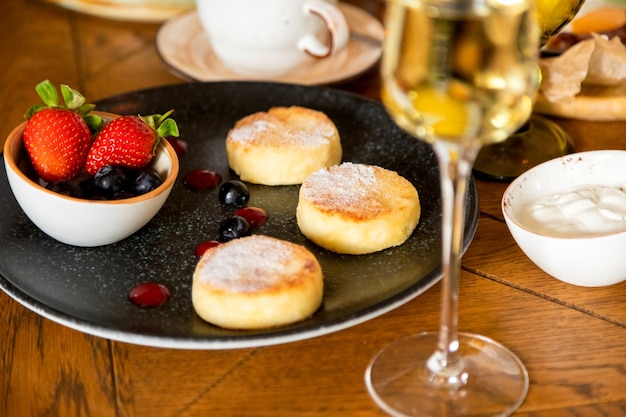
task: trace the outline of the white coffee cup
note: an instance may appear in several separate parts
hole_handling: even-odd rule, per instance
[[[198,15],[214,52],[227,68],[239,75],[269,77],[285,74],[316,59],[323,59],[333,55],[345,47],[349,37],[349,29],[345,18],[334,1],[324,0],[196,0],[196,6]]]

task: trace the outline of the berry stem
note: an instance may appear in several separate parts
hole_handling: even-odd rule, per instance
[[[61,104],[59,95],[55,86],[47,79],[36,85],[35,89],[44,104],[35,104],[28,109],[24,116],[27,120],[31,118],[33,114],[45,108],[49,108],[66,109],[75,112],[85,120],[92,132],[94,132],[102,126],[103,122],[99,116],[91,115],[91,111],[95,108],[95,105],[87,103],[85,97],[77,91],[66,85],[60,85],[61,95],[63,99],[64,105]]]
[[[48,80],[45,80],[36,85],[35,89],[37,93],[47,107],[59,107],[59,97],[56,89],[52,83]]]
[[[158,114],[155,114],[147,116],[139,116],[143,121],[156,132],[159,139],[167,137],[179,137],[179,130],[177,125],[175,121],[168,117],[175,111],[172,109],[162,115]]]

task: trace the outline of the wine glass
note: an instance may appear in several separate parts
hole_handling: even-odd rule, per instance
[[[541,163],[574,152],[573,138],[555,122],[545,117],[533,113],[527,122],[511,136],[504,141],[484,146],[480,151],[474,163],[473,170],[477,177],[488,180],[507,181],[512,180],[529,169]],[[550,38],[561,31],[577,14],[586,0],[536,0],[536,11],[538,19],[540,35],[540,47],[544,46]]]
[[[396,0],[388,3],[382,70],[382,101],[398,125],[419,139],[431,143],[439,161],[442,193],[442,304],[440,328],[438,332],[425,332],[396,342],[379,353],[368,366],[365,377],[368,390],[378,405],[390,414],[400,416],[504,416],[513,412],[525,398],[528,388],[528,375],[522,362],[506,347],[483,336],[458,332],[458,292],[466,189],[474,160],[482,145],[503,141],[529,118],[539,81],[536,63],[539,36],[532,0]]]

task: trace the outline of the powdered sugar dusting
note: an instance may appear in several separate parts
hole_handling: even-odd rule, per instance
[[[277,127],[272,123],[265,120],[258,120],[254,122],[249,124],[243,124],[233,129],[230,133],[230,138],[237,142],[243,143],[252,141],[256,137],[265,133],[265,132],[269,132],[276,131]]]
[[[244,293],[248,293],[271,287],[288,277],[286,273],[286,265],[295,255],[293,246],[288,242],[260,235],[241,238],[218,246],[209,252],[210,256],[203,258],[200,263],[197,272],[199,279],[215,288]]]
[[[374,213],[385,210],[379,200],[381,186],[376,175],[376,167],[368,165],[346,162],[340,165],[319,170],[309,176],[302,186],[304,198],[322,209],[349,213],[356,218],[370,213]]]
[[[336,140],[336,127],[324,114],[310,109],[292,107],[290,108],[273,108],[268,112],[261,112],[255,113],[239,121],[229,133],[229,140],[243,144],[273,146],[295,146],[303,148],[316,148],[327,146],[332,140]]]

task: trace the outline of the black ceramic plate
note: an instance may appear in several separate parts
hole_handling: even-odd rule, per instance
[[[189,144],[189,152],[180,158],[181,173],[167,202],[155,218],[136,234],[119,243],[99,248],[78,248],[59,243],[38,230],[23,213],[12,196],[3,164],[0,175],[0,287],[20,303],[47,318],[83,332],[115,340],[151,346],[199,349],[222,349],[269,345],[319,336],[355,325],[385,313],[418,296],[440,279],[440,190],[437,163],[430,147],[404,133],[393,123],[380,103],[333,89],[283,84],[246,82],[221,82],[171,86],[134,92],[97,102],[97,109],[120,114],[145,114],[162,113],[173,107],[182,136]],[[218,203],[217,191],[193,192],[182,186],[182,176],[191,169],[206,168],[220,172],[225,179],[236,178],[228,169],[224,146],[225,136],[236,120],[246,115],[278,105],[301,105],[323,111],[334,121],[340,133],[344,151],[344,161],[377,165],[394,170],[411,181],[419,191],[422,207],[421,222],[406,244],[373,254],[358,256],[343,256],[330,253],[312,244],[300,234],[295,220],[298,186],[271,187],[251,185],[250,205],[261,207],[269,213],[269,221],[255,232],[288,240],[308,247],[318,258],[325,274],[325,290],[322,308],[312,317],[294,325],[259,331],[229,331],[207,324],[195,314],[190,297],[192,276],[197,260],[193,251],[199,242],[217,237],[218,224],[231,212]],[[129,289],[145,281],[161,282],[171,290],[171,299],[158,309],[140,309],[127,300]],[[472,181],[468,192],[464,247],[469,245],[477,225],[478,203],[476,188]]]

